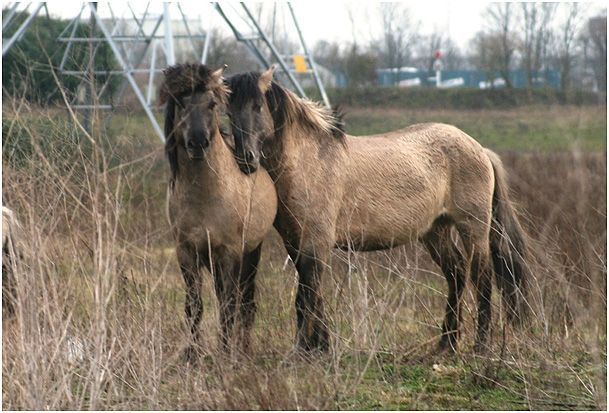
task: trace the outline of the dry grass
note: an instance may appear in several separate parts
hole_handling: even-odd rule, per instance
[[[431,353],[438,338],[445,302],[445,280],[419,247],[374,253],[335,253],[323,284],[333,340],[330,354],[310,363],[286,359],[294,339],[294,299],[296,279],[292,265],[284,266],[285,253],[275,232],[265,244],[259,273],[258,312],[251,357],[233,363],[216,352],[217,314],[210,277],[205,277],[205,314],[202,326],[206,356],[196,368],[181,363],[179,355],[190,339],[183,321],[183,287],[164,214],[165,162],[156,138],[144,135],[135,140],[125,134],[98,134],[91,140],[59,111],[42,112],[21,101],[4,102],[3,197],[22,222],[25,257],[17,271],[17,315],[11,319],[3,318],[2,387],[3,409],[365,409],[380,408],[435,409],[605,409],[606,401],[606,157],[603,153],[502,154],[536,251],[535,277],[530,298],[535,312],[529,328],[517,330],[504,326],[496,299],[490,355],[476,358],[471,352],[475,312],[470,288],[467,292],[461,353],[436,359]]]

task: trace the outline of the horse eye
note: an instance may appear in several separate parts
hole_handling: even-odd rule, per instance
[[[216,103],[215,101],[211,101],[209,104],[209,109],[212,109],[216,107]]]

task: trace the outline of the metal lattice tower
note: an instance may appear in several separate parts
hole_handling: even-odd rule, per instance
[[[46,7],[46,3],[39,3],[30,11],[30,7],[33,3],[28,3],[19,11],[20,4],[19,2],[15,2],[8,5],[7,9],[8,9],[6,17],[3,18],[2,25],[2,31],[3,35],[2,44],[2,56],[4,56],[8,51],[23,35],[33,20],[44,6],[48,16],[48,10]],[[15,18],[21,13],[29,13],[29,15],[21,25],[17,28],[12,36],[5,36],[8,29],[12,24]]]
[[[231,6],[230,2],[226,7],[217,2],[213,5],[222,18],[228,25],[238,41],[242,42],[263,68],[268,68],[274,61],[278,64],[284,77],[284,82],[290,86],[302,97],[307,97],[295,75],[295,70],[290,61],[291,56],[286,53],[281,53],[272,38],[262,28],[259,20],[244,2],[240,2],[241,10]],[[288,1],[286,5],[289,11],[290,18],[297,35],[299,49],[298,53],[306,60],[310,69],[306,72],[312,77],[325,105],[329,107],[330,103],[319,75],[313,56],[309,51],[292,5]],[[266,57],[261,48],[262,43],[270,52],[270,56]],[[276,2],[273,7],[276,8]]]
[[[263,70],[274,63],[278,64],[278,79],[302,97],[306,96],[297,76],[311,76],[325,104],[330,105],[313,58],[309,52],[292,6],[287,3],[291,24],[297,35],[299,56],[307,62],[307,70],[296,75],[295,64],[291,59],[292,55],[280,52],[273,39],[275,35],[269,36],[264,30],[259,20],[244,2],[235,7],[229,3],[206,3],[207,30],[203,30],[201,21],[198,30],[193,30],[187,12],[180,3],[164,3],[162,13],[155,15],[149,11],[150,2],[140,14],[127,2],[127,11],[117,17],[109,2],[99,4],[107,9],[111,18],[100,18],[97,3],[83,3],[77,15],[70,20],[58,38],[59,43],[64,49],[59,71],[65,76],[73,76],[82,80],[79,89],[88,93],[77,93],[70,105],[74,109],[86,111],[115,109],[115,103],[130,91],[134,94],[161,140],[165,138],[154,113],[154,79],[162,70],[163,65],[176,64],[175,45],[177,41],[188,43],[194,57],[202,63],[206,62],[210,45],[211,33],[209,29],[212,17],[216,12],[228,26],[238,41],[245,45]],[[12,37],[3,40],[3,55],[19,40],[34,18],[47,4],[41,2],[31,10],[29,15]],[[95,57],[101,44],[107,44],[118,66],[117,70],[95,70]],[[69,65],[71,53],[79,43],[88,45],[90,57],[87,67],[71,69]],[[105,82],[95,88],[95,96],[91,96],[86,83],[94,76],[105,76]],[[3,33],[17,13],[18,3],[10,4],[7,16],[3,23]],[[110,82],[118,76],[122,78],[122,83],[114,94],[110,94]],[[78,28],[83,26],[88,15],[89,35],[78,35]],[[178,16],[177,20],[172,20],[172,16]]]

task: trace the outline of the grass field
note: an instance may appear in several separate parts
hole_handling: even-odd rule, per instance
[[[490,354],[480,358],[472,352],[475,311],[471,288],[466,293],[462,338],[457,355],[434,355],[444,310],[446,285],[442,275],[419,246],[374,253],[335,252],[323,283],[332,336],[331,353],[308,363],[287,358],[294,339],[296,276],[292,265],[284,266],[285,253],[275,232],[265,242],[257,292],[259,306],[251,356],[234,363],[216,352],[217,314],[211,277],[205,276],[203,333],[206,354],[198,367],[186,366],[179,358],[190,337],[183,322],[183,288],[164,211],[166,177],[162,146],[140,114],[115,116],[94,144],[66,118],[65,112],[24,107],[17,102],[3,107],[3,201],[16,210],[22,225],[25,258],[17,271],[17,312],[14,318],[3,317],[2,387],[3,409],[551,409],[606,409],[606,223],[606,107],[532,107],[501,111],[407,111],[347,108],[347,131],[358,135],[400,128],[416,122],[437,121],[455,124],[501,155],[509,174],[514,197],[533,242],[534,258],[530,263],[536,276],[531,288],[532,318],[527,327],[516,329],[504,324],[496,293]]]
[[[575,106],[534,106],[503,110],[476,110],[468,111],[446,110],[410,110],[346,108],[347,131],[355,135],[363,135],[383,132],[398,129],[411,124],[425,122],[441,122],[455,125],[474,137],[485,146],[497,150],[543,151],[569,150],[576,146],[585,151],[606,151],[606,106],[579,107]]]

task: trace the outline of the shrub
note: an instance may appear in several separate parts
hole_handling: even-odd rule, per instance
[[[502,109],[534,104],[565,104],[588,105],[601,103],[598,95],[590,92],[576,91],[567,93],[549,89],[509,89],[458,89],[402,88],[371,86],[357,88],[334,88],[327,91],[332,103],[351,106],[386,107],[397,107],[435,109]],[[317,98],[315,92],[311,91],[310,95],[313,99]]]
[[[66,20],[50,18],[40,15],[35,17],[19,41],[13,45],[2,61],[2,77],[3,91],[11,96],[22,95],[29,101],[45,105],[61,100],[61,94],[54,79],[52,71],[58,71],[65,48],[65,44],[58,43],[57,39],[68,23]],[[88,60],[88,45],[83,43],[73,45],[65,69],[72,70],[79,70],[85,68]],[[95,56],[95,69],[104,71],[116,69],[117,65],[108,44],[100,43]],[[63,81],[63,86],[68,93],[74,94],[80,82],[79,78],[72,76],[67,76]],[[7,39],[13,34],[29,15],[21,12],[11,23],[6,34]],[[89,31],[87,25],[79,24],[74,36],[86,36]],[[109,95],[117,88],[120,80],[114,77],[109,85]],[[96,80],[100,83],[104,83],[107,79],[107,75],[98,75]],[[7,10],[2,11],[4,18]]]

